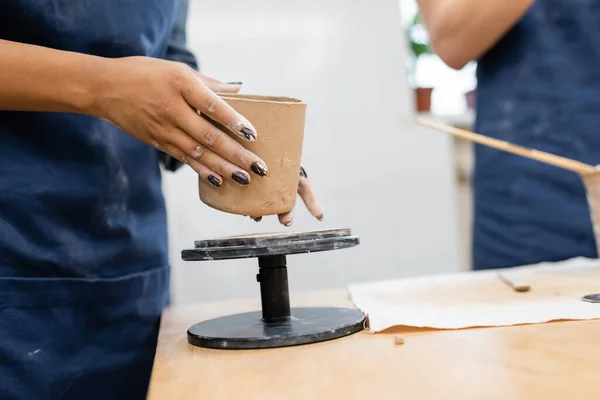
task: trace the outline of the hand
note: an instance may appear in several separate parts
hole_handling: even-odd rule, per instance
[[[305,169],[301,165],[300,170],[300,174],[298,192],[305,205],[311,214],[321,222],[324,218],[322,206],[316,194],[316,190],[312,184],[308,179]],[[278,215],[278,218],[281,224],[285,226],[291,226],[293,222],[294,214],[293,210],[287,213]],[[262,217],[252,219],[258,222],[262,220]]]
[[[132,136],[167,153],[193,168],[201,177],[216,187],[220,187],[224,179],[229,179],[241,185],[249,185],[251,178],[250,173],[263,177],[267,175],[267,167],[263,160],[245,148],[230,136],[199,115],[201,113],[228,128],[242,139],[252,142],[256,140],[257,132],[248,120],[238,113],[214,92],[237,92],[240,85],[228,85],[202,75],[183,64],[146,57],[127,57],[118,59],[108,59],[102,67],[102,78],[99,85],[95,109],[92,114],[111,122]]]

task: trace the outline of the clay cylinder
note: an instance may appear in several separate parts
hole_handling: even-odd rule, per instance
[[[289,212],[294,208],[297,197],[305,122],[306,104],[299,100],[291,98],[235,94],[219,94],[221,98],[252,123],[257,132],[257,140],[251,143],[242,140],[231,132],[231,136],[246,148],[265,161],[268,171],[267,176],[263,177],[250,173],[251,183],[244,187],[225,177],[221,186],[217,188],[202,179],[199,180],[199,192],[201,201],[211,207],[224,212],[254,217],[273,215]],[[227,132],[227,128],[219,125],[219,128]]]
[[[595,237],[598,254],[600,255],[600,169],[599,171],[583,175],[582,177],[586,191],[587,198],[590,214],[592,224]]]

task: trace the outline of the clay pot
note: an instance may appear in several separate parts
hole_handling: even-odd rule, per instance
[[[476,92],[477,91],[473,90],[466,93],[465,94],[465,101],[468,109],[474,109],[476,105]]]
[[[297,196],[305,121],[306,104],[294,98],[235,94],[218,94],[232,107],[250,121],[257,131],[257,139],[254,143],[245,142],[232,133],[231,136],[249,150],[256,154],[267,164],[268,172],[266,178],[251,174],[251,183],[244,187],[224,177],[221,187],[216,188],[203,180],[199,179],[199,192],[201,201],[211,207],[224,212],[253,217],[259,217],[289,212],[294,208]],[[219,129],[226,129],[220,125]]]
[[[592,224],[595,237],[598,254],[600,255],[600,169],[598,172],[582,175],[582,177],[586,191],[587,198],[590,214]]]
[[[422,113],[429,112],[431,108],[431,97],[433,88],[415,88],[415,95],[416,111]]]

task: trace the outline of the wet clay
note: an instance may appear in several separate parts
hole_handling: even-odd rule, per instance
[[[581,175],[586,189],[586,193],[590,214],[591,220],[593,227],[596,243],[598,254],[600,254],[600,170],[595,172]]]
[[[266,178],[251,174],[251,184],[242,186],[225,178],[220,188],[215,187],[201,179],[199,181],[199,192],[201,201],[211,207],[227,213],[257,217],[287,213],[294,208],[297,196],[305,121],[306,104],[299,100],[291,98],[233,94],[219,94],[220,97],[251,122],[258,132],[256,142],[246,142],[232,134],[231,136],[246,148],[260,157],[267,164],[268,172]],[[218,125],[226,133],[228,128]]]

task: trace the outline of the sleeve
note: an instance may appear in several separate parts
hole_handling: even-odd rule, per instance
[[[176,18],[169,42],[167,52],[165,59],[172,61],[184,63],[196,70],[199,70],[199,64],[193,52],[188,48],[187,43],[186,27],[189,4],[189,0],[179,0],[179,6],[176,14]],[[160,161],[166,170],[173,172],[179,169],[184,164],[166,153],[159,152]]]

